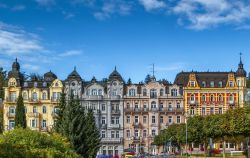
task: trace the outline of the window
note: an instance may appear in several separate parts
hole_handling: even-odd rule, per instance
[[[147,96],[147,89],[143,89],[143,96]]]
[[[151,103],[151,108],[156,108],[156,103],[157,102],[153,101]]]
[[[126,135],[129,139],[130,135],[130,130],[126,130]]]
[[[116,131],[116,138],[119,138],[119,131]]]
[[[218,101],[221,102],[223,101],[223,99],[222,95],[219,95],[218,97]]]
[[[181,123],[181,116],[177,116],[176,119],[177,123]]]
[[[160,116],[160,123],[163,123],[163,116]]]
[[[47,122],[48,121],[44,120],[42,122],[42,128],[46,128],[47,126]]]
[[[96,89],[92,89],[92,95],[97,95],[97,90]]]
[[[32,99],[33,101],[37,101],[38,97],[36,92],[33,92],[32,95]]]
[[[213,102],[214,100],[214,95],[211,95],[210,97],[210,101]]]
[[[16,100],[16,92],[10,92],[10,101],[15,102]]]
[[[28,83],[26,82],[24,82],[24,87],[28,87]]]
[[[170,101],[168,104],[168,111],[172,111],[173,110],[172,105],[172,103]]]
[[[15,114],[15,107],[9,107],[9,113],[11,114]]]
[[[230,94],[229,99],[229,101],[234,101],[234,97],[233,94]]]
[[[171,96],[177,96],[177,89],[171,89]]]
[[[37,120],[36,119],[32,119],[31,122],[31,127],[36,128],[37,126]]]
[[[106,124],[106,118],[104,117],[102,117],[102,122],[101,120],[102,124]]]
[[[43,106],[42,109],[43,113],[45,114],[47,111],[46,106]]]
[[[119,117],[116,117],[115,123],[118,124],[119,124]]]
[[[195,96],[192,94],[190,98],[191,101],[195,101]]]
[[[214,114],[214,107],[210,107],[210,114]]]
[[[13,120],[9,120],[9,129],[14,129],[15,125],[15,121]]]
[[[234,87],[234,82],[233,81],[229,81],[229,87]]]
[[[202,115],[206,115],[206,108],[204,107],[202,107],[202,112],[201,110]]]
[[[146,124],[147,122],[147,116],[143,116],[143,123]]]
[[[163,103],[161,101],[160,105],[160,109],[163,109]]]
[[[135,116],[135,123],[139,123],[139,116]]]
[[[202,95],[201,101],[202,99],[202,101],[206,101],[206,95]]]
[[[180,103],[178,101],[177,103],[177,109],[181,108],[180,107]]]
[[[152,123],[155,123],[155,116],[152,116]]]
[[[136,109],[140,108],[138,107],[138,103],[135,103],[135,109]]]
[[[130,124],[130,116],[127,116],[127,120],[126,118],[128,124],[129,122]]]
[[[137,130],[135,130],[134,136],[137,137],[139,137],[139,131]]]
[[[98,91],[98,95],[102,95],[102,89],[99,89]]]
[[[129,96],[135,96],[135,89],[129,89]]]
[[[48,99],[47,98],[46,92],[43,92],[42,95],[42,99],[44,100]]]
[[[194,107],[191,107],[190,112],[191,115],[194,115]]]
[[[43,87],[46,87],[47,85],[47,83],[45,82],[43,82]]]
[[[126,106],[127,106],[127,110],[128,109],[130,108],[130,104],[128,102]]]
[[[115,131],[111,131],[111,138],[115,138]]]
[[[164,94],[164,90],[162,89],[160,89],[160,96],[163,96]]]
[[[102,104],[101,108],[102,106],[102,111],[105,111],[105,104]]]
[[[204,81],[202,81],[202,87],[205,88],[206,86],[206,82]]]
[[[24,92],[23,95],[23,99],[25,100],[29,99],[28,98],[27,92]]]
[[[157,98],[157,90],[155,89],[151,89],[150,92],[150,98]]]
[[[172,122],[172,116],[168,116],[168,123],[171,124]]]
[[[33,113],[37,113],[37,107],[35,106],[33,106]]]
[[[223,113],[222,108],[223,107],[219,107],[218,113],[221,114]]]
[[[219,81],[218,83],[218,87],[221,88],[222,88],[222,81]]]
[[[34,87],[37,87],[38,83],[37,85],[37,82],[34,82]]]
[[[156,130],[154,128],[152,131],[152,136],[155,136],[156,134]]]
[[[147,130],[143,130],[143,137],[147,137]]]
[[[101,131],[101,137],[104,138],[106,137],[106,132],[105,131]]]
[[[210,81],[210,87],[213,88],[214,86],[214,81]]]
[[[116,96],[117,94],[117,89],[114,89],[112,92],[112,96]]]
[[[190,87],[195,87],[195,81],[190,81]]]
[[[115,124],[115,117],[111,117],[111,124]]]

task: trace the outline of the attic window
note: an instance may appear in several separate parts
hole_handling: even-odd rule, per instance
[[[202,81],[202,87],[206,87],[206,82],[204,81]]]
[[[229,87],[233,87],[234,86],[234,82],[233,81],[229,81]]]
[[[45,82],[43,82],[43,87],[46,87],[47,85],[47,83]]]
[[[37,87],[37,82],[34,82],[34,87]]]
[[[222,81],[219,81],[218,83],[218,87],[221,88],[222,88]]]
[[[190,81],[190,87],[195,87],[195,81]]]
[[[213,88],[214,86],[214,81],[211,81],[210,83],[210,87]]]

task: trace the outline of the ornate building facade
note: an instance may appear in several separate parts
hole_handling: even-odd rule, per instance
[[[94,113],[97,127],[100,129],[101,141],[101,145],[100,150],[98,154],[114,155],[116,154],[121,155],[123,152],[123,91],[124,83],[122,77],[116,69],[111,73],[108,79],[101,81],[97,81],[94,76],[91,81],[83,81],[75,68],[74,70],[68,77],[65,81],[65,92],[68,96],[72,94],[76,96],[77,95],[80,100],[82,105],[87,109],[92,109]]]
[[[144,152],[152,154],[158,154],[163,150],[152,144],[155,136],[159,134],[160,131],[166,128],[170,125],[175,123],[177,124],[184,123],[184,118],[183,116],[184,112],[182,91],[180,87],[176,85],[167,83],[167,82],[156,81],[155,77],[151,77],[150,82],[143,84],[130,84],[126,86],[126,90],[124,96],[124,149],[133,148],[138,152]]]
[[[17,101],[18,96],[22,95],[24,103],[26,116],[27,126],[33,130],[43,131],[47,131],[53,128],[56,109],[61,94],[63,90],[63,85],[61,81],[57,79],[57,76],[53,73],[51,71],[44,74],[43,79],[39,79],[34,77],[26,81],[20,71],[20,66],[17,60],[12,64],[12,70],[8,74],[8,84],[4,88],[5,94],[4,103],[3,101],[4,109],[3,107],[4,115],[4,126],[5,130],[9,130],[14,128],[15,124],[14,117],[15,119],[15,112]]]

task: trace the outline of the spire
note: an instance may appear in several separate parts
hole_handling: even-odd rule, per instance
[[[238,70],[236,71],[236,75],[239,77],[246,77],[246,72],[243,67],[242,57],[242,53],[241,52],[239,53],[240,57],[240,61],[238,65]]]
[[[239,69],[243,69],[242,57],[242,53],[241,52],[239,53],[240,57],[240,62],[238,66]]]
[[[76,66],[74,66],[74,71],[76,71]]]
[[[117,68],[116,65],[114,70],[117,71]]]
[[[15,60],[17,63],[17,56]]]

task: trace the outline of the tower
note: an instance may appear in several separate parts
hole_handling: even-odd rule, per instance
[[[242,107],[244,106],[245,97],[247,93],[246,84],[246,71],[244,69],[242,59],[242,53],[240,53],[240,61],[238,65],[238,68],[236,72],[236,80],[238,88],[239,106]]]

